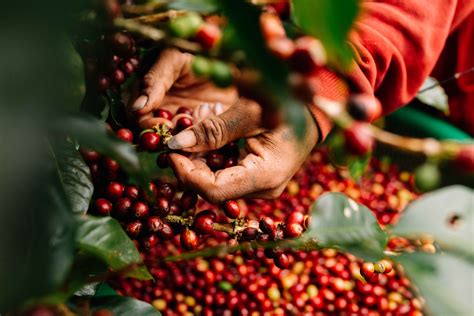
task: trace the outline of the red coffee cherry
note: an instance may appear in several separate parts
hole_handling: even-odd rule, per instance
[[[177,120],[175,130],[175,134],[176,134],[189,127],[193,125],[193,121],[191,118],[187,117],[182,117]]]
[[[458,153],[455,159],[455,163],[459,170],[465,172],[470,173],[474,173],[474,145],[464,145]]]
[[[174,232],[172,227],[168,223],[164,222],[163,221],[157,232],[158,237],[162,240],[165,241],[171,240],[174,236]]]
[[[125,75],[122,70],[118,69],[117,69],[112,73],[111,78],[112,82],[117,85],[121,85],[125,80]]]
[[[104,157],[102,164],[105,169],[105,171],[109,174],[117,175],[120,168],[120,166],[117,161],[114,160],[108,157]]]
[[[124,196],[128,198],[133,201],[134,200],[138,199],[140,194],[138,187],[131,185],[129,186],[127,186],[124,191]]]
[[[210,234],[213,230],[213,225],[214,221],[211,215],[207,214],[203,212],[200,212],[195,216],[193,226],[194,230],[199,234],[206,235],[206,234]]]
[[[251,260],[255,259],[256,255],[256,250],[250,247],[250,246],[246,249],[241,251],[242,256],[247,260]]]
[[[134,221],[127,224],[126,229],[127,233],[133,238],[134,238],[138,237],[141,233],[143,228],[143,224],[140,221],[136,220],[138,221]]]
[[[388,260],[386,259],[384,259],[378,262],[383,268],[383,272],[382,273],[386,274],[390,273],[393,269],[392,263]]]
[[[286,223],[287,225],[295,223],[302,225],[303,224],[305,215],[301,212],[296,211],[291,213],[290,214],[286,219]]]
[[[81,147],[80,152],[85,162],[89,164],[97,163],[100,159],[101,156],[100,155],[97,151],[89,150],[85,148]]]
[[[102,198],[100,198],[95,201],[95,209],[98,214],[102,216],[108,216],[112,210],[112,204],[109,200]]]
[[[97,78],[97,87],[99,91],[104,92],[110,87],[110,81],[108,77],[103,75],[102,75]]]
[[[268,12],[263,12],[260,17],[260,25],[262,32],[264,38],[267,43],[273,39],[286,38],[286,33],[282,22],[280,18],[276,15]]]
[[[360,271],[361,275],[367,280],[374,276],[375,270],[374,264],[371,262],[364,262],[361,266]]]
[[[226,216],[232,219],[235,219],[239,217],[240,213],[240,208],[237,202],[232,200],[225,202],[223,206],[223,209]]]
[[[147,204],[143,202],[135,202],[135,203],[132,207],[132,213],[134,217],[139,218],[144,218],[148,216],[149,212],[149,208]]]
[[[256,240],[259,234],[258,229],[254,227],[247,227],[242,231],[240,239],[242,241],[251,241]]]
[[[186,211],[191,209],[194,208],[197,202],[198,198],[197,194],[191,191],[185,191],[181,197],[179,203],[179,205],[183,211]]]
[[[116,202],[114,206],[114,210],[113,214],[118,217],[120,218],[124,218],[125,217],[129,214],[129,210],[130,210],[132,205],[132,201],[128,198],[126,197],[122,197],[124,198],[121,198]]]
[[[238,158],[232,157],[227,159],[226,159],[224,163],[223,168],[230,168],[238,165]]]
[[[282,38],[277,38],[271,39],[268,43],[267,41],[267,46],[273,55],[283,60],[285,60],[289,59],[293,55],[295,51],[295,47],[294,43],[291,39],[284,37]]]
[[[301,73],[308,74],[314,73],[318,69],[326,64],[327,59],[325,50],[321,42],[312,37],[306,36],[298,38],[295,42],[295,49],[291,57],[291,64],[295,70]]]
[[[180,241],[182,246],[185,250],[193,250],[199,247],[199,238],[195,232],[191,230],[187,229],[186,229],[181,233],[180,237]]]
[[[200,212],[197,214],[202,214],[202,216],[208,216],[214,221],[215,221],[217,217],[216,213],[212,210],[204,210]]]
[[[114,72],[118,67],[121,61],[121,59],[119,56],[115,55],[114,55],[105,61],[104,66],[104,70],[105,70],[110,73]]]
[[[355,95],[351,95],[347,105],[349,114],[356,120],[370,122],[374,120],[380,116],[382,112],[382,108],[380,103],[377,98],[368,94],[357,94]]]
[[[259,225],[259,227],[262,232],[267,234],[271,234],[275,231],[276,227],[275,223],[273,219],[269,217],[264,217],[260,220]]]
[[[157,216],[150,216],[147,221],[147,227],[149,231],[154,233],[158,232],[160,228],[163,223],[161,219]]]
[[[157,199],[156,202],[153,207],[153,213],[157,215],[158,216],[163,217],[169,214],[170,212],[170,204],[168,199],[161,197]]]
[[[169,111],[164,109],[158,109],[155,113],[156,116],[159,117],[164,118],[168,120],[171,120],[173,118],[173,114]]]
[[[223,169],[222,168],[224,164],[224,156],[221,154],[217,152],[211,152],[207,157],[206,162],[210,169],[214,171],[221,169]]]
[[[133,64],[127,61],[128,62],[124,62],[120,67],[124,74],[128,76],[132,74],[134,72],[134,68]]]
[[[153,234],[152,234],[143,238],[142,242],[145,248],[150,249],[154,247],[158,244],[159,240],[157,236]]]
[[[147,132],[143,134],[142,134],[140,138],[140,147],[147,151],[151,151],[152,152],[158,150],[158,149],[160,145],[160,141],[161,139],[159,135],[153,132]]]
[[[285,225],[284,234],[286,238],[294,238],[299,237],[303,232],[303,226],[297,223],[292,223],[290,224]]]
[[[222,35],[222,33],[219,27],[213,24],[209,23],[203,23],[197,32],[195,36],[195,40],[202,45],[202,47],[206,50],[211,50],[219,41]]]
[[[133,52],[133,41],[131,37],[127,34],[123,32],[117,32],[112,34],[111,34],[106,37],[106,41],[108,44],[111,50],[117,55],[121,57],[126,57],[130,56]]]
[[[93,314],[93,316],[114,316],[112,312],[106,309],[100,309],[96,311]]]
[[[193,113],[193,112],[190,108],[182,106],[183,107],[179,107],[176,113],[177,114],[185,114],[192,115]]]
[[[273,258],[274,262],[274,263],[277,267],[281,269],[285,269],[289,268],[290,263],[288,255],[287,255],[283,252],[279,251],[281,252],[276,253]]]
[[[372,132],[367,124],[363,123],[355,122],[348,128],[344,131],[345,141],[346,148],[352,153],[356,155],[364,155],[372,151],[375,143]]]
[[[124,187],[121,183],[115,182],[111,182],[107,185],[106,190],[106,197],[110,199],[111,200],[116,200],[122,197],[124,191]]]
[[[126,142],[132,143],[134,137],[132,131],[128,129],[124,128],[117,130],[116,134],[118,137]]]
[[[157,188],[157,195],[160,197],[162,197],[168,200],[172,200],[175,194],[175,189],[173,185],[169,183],[160,183]]]
[[[169,159],[168,161],[169,154],[167,153],[162,153],[158,155],[157,160],[156,162],[158,167],[164,169],[169,167]]]

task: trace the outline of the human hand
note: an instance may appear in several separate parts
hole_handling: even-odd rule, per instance
[[[213,172],[202,158],[188,158],[182,155],[175,153],[170,154],[170,161],[176,175],[183,185],[199,193],[202,197],[211,202],[218,203],[223,201],[242,197],[259,198],[274,198],[278,197],[309,154],[318,141],[318,130],[315,121],[306,108],[306,132],[304,138],[298,140],[292,127],[288,125],[282,125],[272,130],[266,130],[262,128],[262,109],[255,101],[241,99],[221,115],[210,117],[173,137],[167,145],[171,148],[195,153],[217,149],[232,141],[241,138],[246,138],[246,147],[247,155],[241,160],[237,166]]]
[[[144,88],[140,94],[130,106],[128,111],[142,129],[150,128],[162,122],[162,119],[155,117],[154,112],[161,108],[175,113],[179,107],[184,106],[192,109],[196,116],[201,117],[205,117],[222,113],[224,109],[236,102],[238,96],[235,88],[222,89],[217,87],[210,81],[194,76],[191,66],[193,56],[187,53],[183,53],[175,49],[166,49],[161,54],[157,61],[150,70],[144,77]]]

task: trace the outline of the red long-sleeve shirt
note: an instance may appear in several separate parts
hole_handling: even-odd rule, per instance
[[[367,0],[362,2],[362,13],[350,37],[350,41],[356,52],[356,65],[349,77],[356,90],[375,95],[381,101],[383,108],[383,116],[406,104],[413,99],[425,79],[430,75],[440,80],[451,77],[457,72],[461,72],[474,67],[474,0],[383,0],[373,1]],[[449,96],[450,118],[454,123],[474,136],[474,71],[449,83],[445,88]],[[334,99],[344,99],[346,93],[336,75],[328,71],[323,71],[318,75],[320,95]],[[320,126],[324,138],[331,128],[329,121],[313,107],[312,109]]]

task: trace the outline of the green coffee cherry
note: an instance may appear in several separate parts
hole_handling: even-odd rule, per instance
[[[208,59],[204,57],[199,56],[195,56],[192,61],[192,71],[193,71],[195,75],[202,77],[208,77],[211,75],[212,67],[212,62]]]
[[[440,186],[441,179],[441,175],[437,165],[433,163],[426,163],[415,170],[415,184],[418,189],[424,192],[433,190]]]
[[[216,61],[212,64],[211,77],[211,78],[215,85],[219,87],[223,88],[227,87],[231,85],[233,81],[233,78],[232,73],[230,67],[225,63],[220,61]]]
[[[174,19],[169,22],[169,29],[172,34],[177,37],[184,38],[189,38],[195,35],[199,28],[203,22],[202,17],[197,14],[191,13],[184,16],[178,17]]]

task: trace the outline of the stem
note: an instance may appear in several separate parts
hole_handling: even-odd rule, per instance
[[[169,11],[153,14],[141,16],[134,18],[132,18],[132,20],[140,23],[149,24],[153,25],[164,21],[167,20],[173,19],[179,16],[185,15],[187,11],[179,10],[169,10]]]
[[[163,40],[166,36],[165,32],[150,26],[141,24],[135,20],[119,18],[114,20],[115,26],[125,29],[131,32],[136,33],[149,38],[155,41],[159,41]]]

